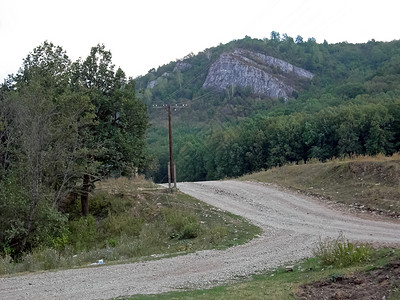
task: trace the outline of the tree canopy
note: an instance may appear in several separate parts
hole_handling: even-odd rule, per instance
[[[85,216],[88,212],[87,194],[94,182],[107,176],[130,175],[138,170],[143,170],[146,163],[145,132],[148,126],[147,111],[144,105],[135,95],[134,81],[126,78],[125,74],[119,67],[116,71],[111,59],[111,52],[106,50],[104,45],[95,45],[86,59],[72,62],[62,48],[46,41],[31,52],[23,61],[23,65],[19,72],[2,85],[0,91],[0,204],[1,224],[0,247],[11,247],[16,254],[48,241],[60,234],[67,219],[60,209],[64,199],[72,194],[82,194],[82,211]]]

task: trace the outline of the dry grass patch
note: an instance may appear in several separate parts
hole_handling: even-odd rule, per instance
[[[307,194],[321,197],[326,199],[345,204],[355,211],[370,211],[377,214],[398,218],[400,215],[400,154],[396,154],[387,158],[383,155],[373,156],[363,156],[344,159],[334,159],[324,163],[312,161],[305,164],[293,165],[288,165],[271,169],[264,172],[256,173],[242,177],[242,180],[251,180],[272,183],[295,190],[301,191]]]

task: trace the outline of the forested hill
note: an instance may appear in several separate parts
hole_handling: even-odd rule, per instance
[[[148,106],[166,104],[188,104],[189,106],[173,113],[174,151],[178,180],[203,180],[235,176],[288,162],[306,161],[311,158],[325,159],[352,154],[390,154],[400,150],[400,41],[385,42],[369,41],[363,44],[351,44],[346,42],[334,44],[318,43],[312,38],[305,41],[300,35],[295,39],[272,31],[270,39],[259,40],[248,37],[205,50],[196,55],[191,54],[182,59],[151,70],[144,76],[135,79],[138,95]],[[166,181],[168,154],[166,120],[166,114],[163,110],[148,109],[152,126],[148,134],[148,143],[158,162],[149,174],[159,181]]]

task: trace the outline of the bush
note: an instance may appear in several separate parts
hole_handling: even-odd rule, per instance
[[[30,271],[45,270],[56,269],[59,265],[59,255],[55,249],[47,248],[43,249],[36,249],[31,253],[25,256],[22,261],[22,265],[24,266],[24,271]]]
[[[14,271],[15,264],[11,256],[7,255],[6,255],[3,257],[0,256],[0,275],[3,275],[13,273]]]
[[[97,217],[98,218],[104,218],[108,215],[112,205],[112,200],[114,200],[112,196],[104,192],[97,192],[92,196],[90,197],[89,204],[89,208],[90,214]]]
[[[200,229],[200,224],[198,223],[189,223],[185,225],[179,237],[179,239],[192,239],[197,237],[199,233]]]
[[[133,216],[130,212],[125,212],[118,215],[114,214],[109,214],[106,219],[103,220],[99,229],[102,235],[111,238],[115,238],[121,235],[121,234],[125,234],[131,237],[139,236],[141,230],[144,223],[144,219]]]
[[[339,267],[346,267],[351,265],[369,260],[371,253],[371,249],[368,245],[362,244],[352,243],[345,239],[342,233],[340,233],[337,239],[333,240],[328,238],[324,240],[320,240],[318,245],[314,252],[315,256],[321,259],[322,263],[327,266],[332,265]]]
[[[25,190],[14,176],[11,175],[0,180],[0,254],[10,255],[14,258],[19,258],[24,252],[38,247],[47,246],[52,246],[52,241],[61,235],[66,229],[67,217],[60,212],[53,208],[51,203],[44,195],[40,200],[35,207],[34,213],[32,217],[32,224],[29,229],[25,225],[31,210],[31,201],[29,197],[29,193]]]
[[[75,221],[71,221],[69,225],[70,233],[68,240],[71,245],[77,250],[87,250],[93,248],[95,245],[97,234],[96,220],[91,214],[87,217],[82,217]]]
[[[221,225],[215,225],[208,230],[206,238],[204,238],[208,240],[206,242],[211,244],[216,245],[220,243],[227,235],[228,233],[227,228]]]
[[[172,208],[162,208],[162,214],[166,223],[167,227],[169,227],[171,232],[170,235],[171,238],[188,239],[197,237],[200,227],[199,222],[195,215],[189,212]]]
[[[24,221],[27,217],[29,205],[28,197],[26,192],[20,185],[15,177],[12,176],[4,178],[0,182],[0,255],[3,254],[14,255],[20,253],[14,253],[16,249],[8,245],[17,245],[22,240],[26,233],[24,226]]]

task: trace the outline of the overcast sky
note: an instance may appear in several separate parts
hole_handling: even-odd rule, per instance
[[[269,38],[272,30],[285,33],[294,38],[299,34],[305,39],[313,36],[319,44],[326,40],[330,43],[346,41],[352,43],[364,43],[372,39],[379,41],[388,41],[400,39],[399,17],[400,13],[400,0],[394,0],[225,0],[129,0],[0,0],[0,82],[9,74],[16,73],[22,64],[22,60],[37,46],[46,40],[63,47],[71,59],[85,58],[89,53],[92,46],[102,42],[112,52],[114,64],[122,68],[128,76],[134,77],[146,74],[148,70],[179,59],[192,52],[196,54],[204,49],[247,36],[255,38]]]

